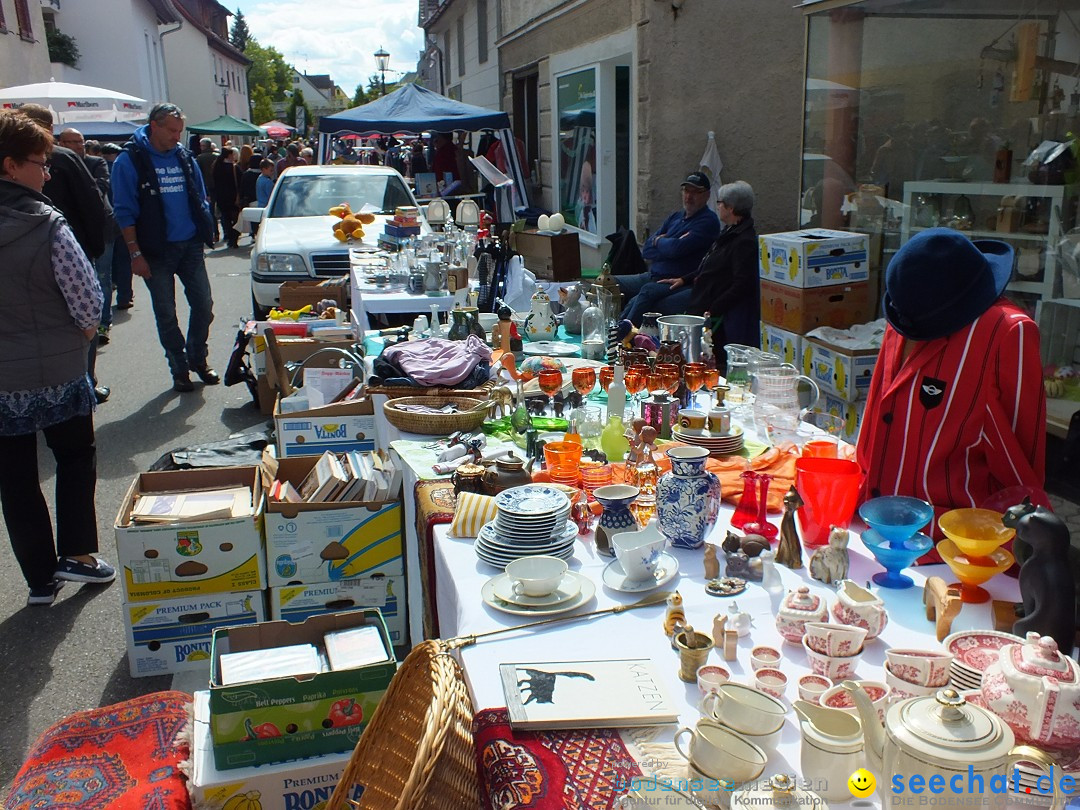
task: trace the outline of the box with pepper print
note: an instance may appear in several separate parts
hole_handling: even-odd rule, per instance
[[[388,631],[378,608],[312,616],[302,624],[277,621],[215,631],[211,653],[210,722],[216,768],[222,770],[351,750],[385,692],[396,668]],[[221,656],[230,653],[263,650],[310,643],[321,650],[326,633],[366,626],[377,627],[388,659],[356,668],[322,672],[313,676],[278,678],[226,685],[221,680]]]

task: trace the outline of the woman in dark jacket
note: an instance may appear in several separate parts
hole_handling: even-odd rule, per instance
[[[691,312],[710,315],[714,346],[718,349],[728,342],[757,346],[760,339],[759,326],[760,310],[758,240],[751,213],[754,202],[754,191],[744,180],[722,185],[718,191],[719,203],[718,215],[724,227],[700,264],[693,283],[694,293]]]
[[[239,170],[237,164],[240,155],[236,148],[226,147],[214,164],[212,169],[215,192],[215,200],[219,208],[223,235],[227,242],[229,248],[237,248],[240,234],[234,227],[238,217]]]

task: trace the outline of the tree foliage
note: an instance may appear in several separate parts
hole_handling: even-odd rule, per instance
[[[248,85],[253,95],[257,88],[263,90],[271,101],[283,101],[286,97],[286,91],[291,90],[292,69],[281,54],[273,46],[263,47],[252,37],[248,37],[245,56],[252,61],[248,68]]]
[[[234,47],[241,51],[245,51],[248,43],[251,38],[244,14],[238,9],[234,18],[229,37],[230,44]]]
[[[46,29],[46,38],[50,62],[62,63],[77,69],[81,55],[74,37],[55,29]]]
[[[382,84],[382,76],[377,73],[370,76],[368,80],[367,99],[371,101],[384,95]],[[399,88],[396,82],[388,82],[386,86],[385,93],[387,95]]]
[[[252,117],[253,121],[258,122],[264,122],[272,120],[275,118],[273,103],[265,90],[260,87],[254,87],[251,91]]]
[[[357,85],[355,91],[351,104],[352,107],[360,106],[367,103],[371,100],[365,91],[362,83]]]
[[[298,88],[293,92],[288,105],[286,115],[286,123],[297,127],[296,116],[296,111],[298,107],[302,107],[305,111],[305,126],[311,126],[317,123],[313,117],[311,110],[305,102],[302,91]],[[302,135],[306,133],[298,133]]]

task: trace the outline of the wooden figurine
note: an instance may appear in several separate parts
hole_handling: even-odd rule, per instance
[[[1076,621],[1075,610],[1076,588],[1069,564],[1070,537],[1067,525],[1051,511],[1031,504],[1030,499],[1025,499],[1024,503],[1009,509],[1003,517],[1003,525],[1016,528],[1016,537],[1031,549],[1031,555],[1022,563],[1019,579],[1022,602],[1022,617],[1014,624],[1012,632],[1024,639],[1029,631],[1053,638],[1061,652],[1070,657],[1075,643]]]
[[[849,567],[849,559],[847,547],[849,539],[849,534],[847,530],[833,525],[830,532],[828,546],[818,549],[810,559],[809,570],[811,577],[826,584],[831,584],[847,578]]]
[[[1001,600],[992,600],[992,607],[993,629],[1000,632],[1011,633],[1018,617],[1017,610],[1018,604],[1013,602]]]
[[[735,661],[737,658],[737,649],[738,635],[736,631],[732,630],[725,630],[724,636],[723,653],[724,660],[729,661]]]
[[[704,575],[706,580],[710,581],[719,577],[719,562],[717,556],[716,545],[709,543],[705,543],[704,566]]]
[[[793,570],[803,568],[801,545],[796,523],[795,512],[803,506],[803,501],[793,484],[783,498],[784,512],[780,529],[780,539],[776,557],[777,562]]]
[[[664,629],[667,636],[672,637],[676,631],[676,621],[680,625],[685,625],[686,616],[683,606],[683,600],[679,592],[675,591],[666,600],[667,607],[665,612]]]
[[[492,328],[490,336],[490,342],[494,349],[493,356],[493,361],[511,352],[511,341],[513,326],[510,307],[502,306],[498,312],[499,320]]]
[[[511,415],[514,409],[514,397],[508,386],[498,386],[491,391],[490,398],[492,405],[492,418]]]
[[[728,617],[723,614],[717,614],[713,620],[713,626],[712,635],[715,647],[719,649],[723,648],[726,626]]]
[[[951,624],[960,611],[963,605],[958,588],[950,588],[942,578],[934,576],[927,579],[924,589],[924,602],[927,620],[936,622],[936,639],[941,642],[951,631]]]

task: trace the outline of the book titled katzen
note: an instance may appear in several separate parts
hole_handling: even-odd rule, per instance
[[[677,723],[679,713],[649,659],[500,664],[500,673],[511,726],[522,729],[556,729],[645,726]]]

